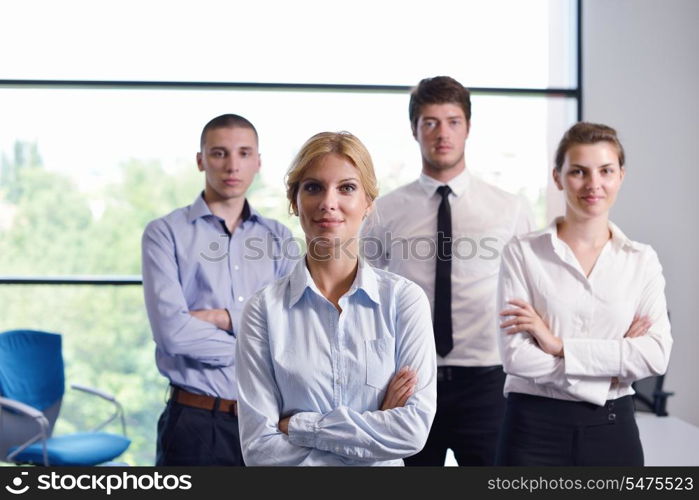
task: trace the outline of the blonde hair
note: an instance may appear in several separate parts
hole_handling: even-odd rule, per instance
[[[289,201],[290,212],[296,213],[296,198],[298,194],[300,182],[307,168],[316,160],[325,155],[333,153],[344,156],[357,168],[360,181],[369,201],[373,201],[378,195],[378,187],[372,160],[368,150],[357,137],[346,131],[338,132],[321,132],[308,139],[294,158],[286,175],[287,197]]]

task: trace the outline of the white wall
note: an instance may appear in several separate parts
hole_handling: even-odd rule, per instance
[[[699,196],[699,47],[699,0],[583,0],[583,120],[605,123],[617,128],[627,152],[627,176],[612,217],[632,239],[651,244],[659,254],[667,283],[666,291],[675,341],[665,388],[677,392],[669,401],[669,413],[699,425],[699,274]]]

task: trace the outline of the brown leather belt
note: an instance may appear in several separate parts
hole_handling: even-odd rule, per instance
[[[194,394],[176,386],[171,386],[170,398],[178,403],[186,406],[208,410],[216,410],[232,414],[237,416],[237,401],[214,397],[206,395]]]

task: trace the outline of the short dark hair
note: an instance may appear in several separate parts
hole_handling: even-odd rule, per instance
[[[420,81],[418,85],[411,91],[409,107],[409,115],[412,128],[416,129],[422,106],[429,104],[436,104],[453,103],[459,105],[463,109],[466,120],[469,122],[471,118],[471,108],[470,91],[453,78],[446,76],[437,76],[432,78],[426,78]]]
[[[567,151],[573,146],[577,144],[594,144],[600,142],[607,142],[613,145],[617,150],[619,162],[619,166],[623,168],[625,161],[625,153],[622,145],[618,138],[616,130],[606,125],[587,122],[578,122],[567,130],[560,141],[555,154],[554,164],[557,171],[561,171]]]
[[[254,132],[256,140],[259,142],[257,131],[251,122],[242,116],[235,114],[223,114],[212,119],[203,128],[200,139],[200,151],[204,149],[204,145],[207,133],[211,130],[222,128],[246,128],[250,129]]]

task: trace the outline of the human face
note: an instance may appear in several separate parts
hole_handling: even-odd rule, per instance
[[[344,156],[330,152],[314,160],[306,169],[300,181],[295,208],[308,244],[309,252],[322,247],[339,247],[352,239],[352,243],[346,248],[357,249],[357,238],[362,221],[371,209],[372,205],[367,198],[365,190],[359,178],[358,169]]]
[[[223,202],[244,197],[246,192],[253,180],[261,165],[260,158],[257,147],[257,139],[254,131],[248,128],[236,127],[232,128],[218,128],[210,130],[206,133],[203,151],[197,154],[197,162],[199,170],[205,172],[206,181],[205,196],[207,202]]]
[[[456,103],[443,103],[441,104],[429,104],[421,107],[420,114],[413,134],[420,146],[423,164],[423,171],[427,174],[439,179],[446,176],[451,177],[461,172],[465,167],[464,155],[465,143],[469,133],[469,123],[466,119],[462,108]]]
[[[575,144],[568,149],[565,156],[565,160],[560,172],[554,169],[554,180],[559,190],[564,190],[566,199],[566,214],[584,218],[589,218],[601,216],[608,217],[608,212],[613,205],[622,183],[625,171],[619,164],[618,152],[614,145],[607,142],[599,142],[592,144]]]

